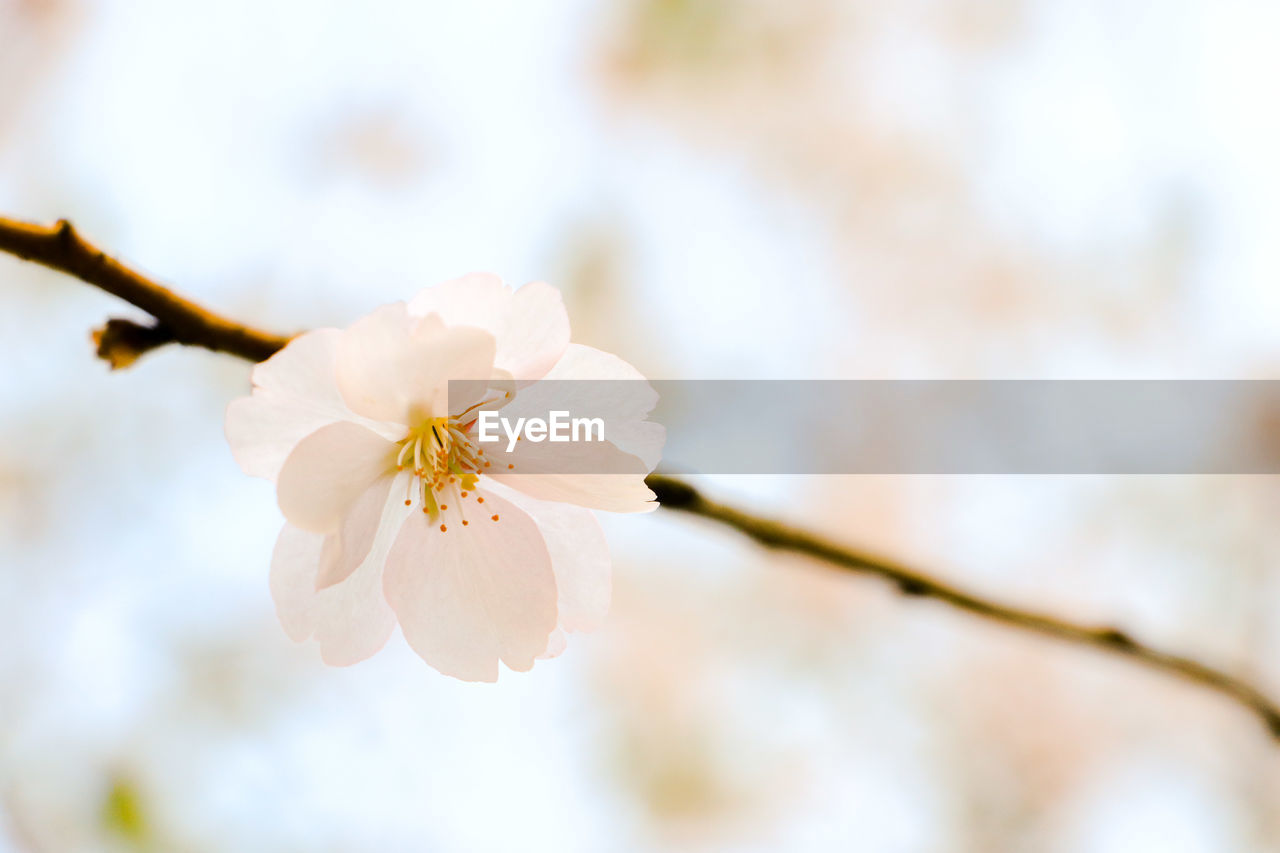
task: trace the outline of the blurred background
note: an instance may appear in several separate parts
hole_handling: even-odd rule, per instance
[[[611,350],[658,378],[1276,378],[1280,365],[1280,146],[1280,5],[1246,0],[512,0],[506,3],[103,0],[0,0],[0,212],[32,221],[71,217],[91,240],[219,311],[280,332],[349,322],[378,304],[473,269],[563,289],[577,340]],[[314,645],[293,646],[274,619],[266,571],[280,520],[270,485],[241,475],[221,435],[225,404],[248,389],[248,364],[170,347],[115,375],[92,356],[89,328],[134,310],[71,279],[0,256],[0,851],[1162,851],[1280,851],[1280,753],[1253,718],[1217,696],[1104,656],[1003,630],[833,570],[756,550],[728,531],[671,513],[605,519],[615,557],[614,611],[603,631],[574,637],[565,656],[491,685],[463,684],[429,670],[396,635],[383,653],[350,669],[324,668]],[[1268,477],[1037,478],[709,478],[708,492],[901,558],[1000,598],[1088,621],[1104,621],[1250,678],[1280,696],[1280,484]]]

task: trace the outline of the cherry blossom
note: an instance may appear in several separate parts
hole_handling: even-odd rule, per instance
[[[597,443],[590,451],[604,473],[562,473],[549,464],[546,448],[522,445],[500,459],[475,440],[475,411],[484,405],[517,407],[536,396],[537,379],[640,380],[640,372],[614,355],[571,342],[569,323],[558,290],[540,282],[513,290],[491,274],[472,274],[425,290],[411,300],[383,306],[344,329],[326,328],[305,333],[253,370],[253,393],[228,407],[226,432],[233,454],[246,473],[273,481],[285,523],[272,556],[270,587],[282,625],[295,641],[315,638],[326,663],[348,666],[382,649],[398,621],[408,645],[439,672],[469,681],[496,681],[499,661],[520,672],[564,650],[567,632],[591,630],[600,624],[609,606],[611,569],[607,544],[592,509],[641,513],[657,507],[642,477],[656,464],[663,428],[643,420],[657,399],[646,383],[632,400],[623,439]],[[473,394],[459,393],[449,380],[477,380]]]

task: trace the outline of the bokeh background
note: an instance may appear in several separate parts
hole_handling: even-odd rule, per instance
[[[512,0],[506,3],[105,0],[0,0],[0,211],[36,221],[72,217],[90,238],[217,310],[278,331],[347,323],[372,307],[469,270],[492,269],[515,283],[545,278],[564,290],[578,340],[619,353],[655,378],[1276,378],[1280,365],[1280,6],[1260,0]],[[396,636],[378,657],[349,669],[324,668],[313,645],[293,646],[275,622],[265,577],[279,518],[270,486],[239,473],[222,438],[222,409],[248,387],[248,365],[202,352],[166,349],[115,375],[92,357],[88,329],[131,309],[73,280],[0,256],[0,850],[11,851],[1144,851],[1280,851],[1280,753],[1250,716],[1216,696],[1097,654],[1011,633],[830,569],[758,551],[724,530],[670,513],[605,519],[616,561],[615,605],[606,629],[575,638],[564,657],[488,686],[459,683],[427,669]],[[1280,488],[1274,478],[841,478],[709,479],[709,492],[892,554],[1001,598],[1127,629],[1280,690]]]

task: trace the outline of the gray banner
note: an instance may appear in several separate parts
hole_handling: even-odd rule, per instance
[[[811,381],[657,380],[649,382],[561,380],[539,382],[518,391],[516,402],[495,410],[523,413],[567,411],[570,418],[595,417],[603,421],[604,436],[638,458],[656,458],[661,431],[646,430],[643,417],[666,428],[663,467],[675,471],[712,474],[997,474],[1280,474],[1280,381]],[[597,453],[564,452],[560,463],[548,446],[539,466],[541,471],[615,473],[638,470],[635,464]]]

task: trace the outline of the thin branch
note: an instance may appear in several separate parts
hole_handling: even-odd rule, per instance
[[[1265,724],[1272,737],[1280,742],[1280,710],[1264,693],[1246,681],[1186,657],[1160,651],[1113,627],[1081,625],[1053,616],[993,601],[889,560],[834,543],[816,534],[712,501],[687,482],[665,475],[651,474],[646,481],[664,508],[689,513],[735,529],[768,548],[805,555],[834,566],[887,580],[906,596],[934,599],[955,608],[1010,627],[1123,656],[1142,665],[1215,691],[1251,711]],[[103,339],[136,355],[171,341],[231,354],[253,361],[261,361],[285,346],[289,338],[255,330],[219,316],[179,296],[141,274],[126,267],[83,240],[66,220],[50,228],[0,218],[0,250],[72,275],[117,296],[150,314],[157,321],[152,327],[115,319],[97,333],[101,353]]]
[[[150,314],[156,321],[154,326],[144,326],[129,320],[114,320],[95,334],[100,356],[112,362],[114,367],[126,366],[143,353],[170,341],[234,355],[253,361],[264,360],[287,344],[289,338],[253,329],[220,316],[176,294],[142,274],[125,266],[82,238],[69,221],[61,220],[50,228],[0,217],[0,250],[43,266],[69,274],[120,298]]]
[[[1179,677],[1225,695],[1251,710],[1264,722],[1273,738],[1280,742],[1280,709],[1260,690],[1247,682],[1185,657],[1157,650],[1114,627],[1082,625],[1043,613],[999,603],[924,574],[883,557],[836,544],[813,533],[710,500],[685,481],[654,473],[645,480],[665,508],[683,511],[732,527],[764,546],[804,555],[852,571],[884,579],[894,585],[902,595],[932,599],[1000,624],[1121,655],[1156,670]]]

